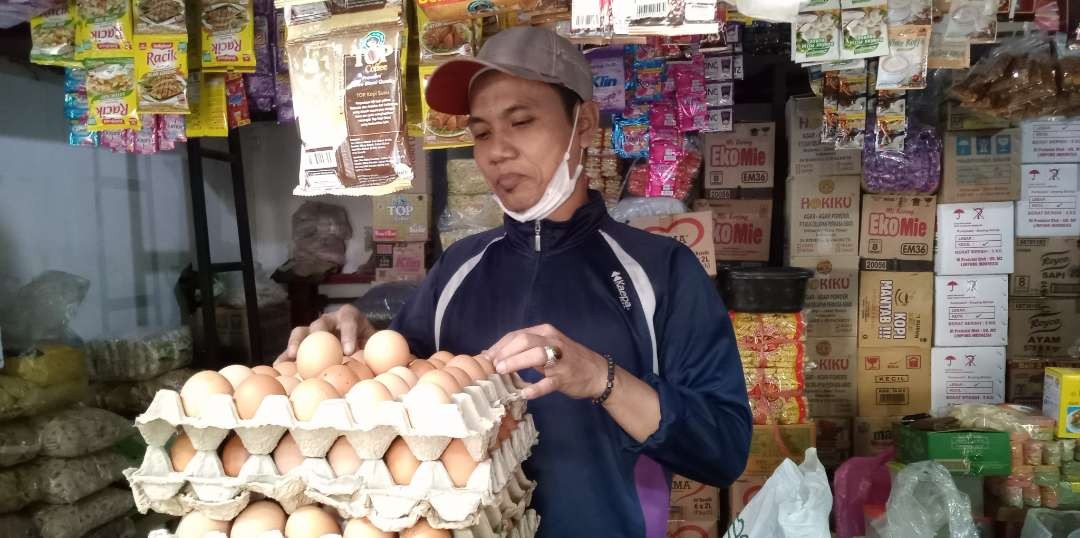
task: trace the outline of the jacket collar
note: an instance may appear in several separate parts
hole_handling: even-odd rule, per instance
[[[540,252],[545,254],[562,251],[582,243],[609,218],[607,208],[600,193],[594,190],[588,190],[588,202],[576,210],[570,221],[558,222],[545,219],[539,222]],[[504,214],[504,228],[509,244],[536,254],[537,221],[521,223]]]

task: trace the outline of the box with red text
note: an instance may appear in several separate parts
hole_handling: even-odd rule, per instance
[[[936,197],[932,196],[868,195],[863,196],[859,254],[862,259],[862,270],[893,271],[930,271],[933,266]]]
[[[937,255],[934,260],[935,273],[943,275],[997,275],[1013,273],[1014,264],[1014,202],[987,202],[983,203],[939,204],[937,210]]]
[[[706,189],[747,189],[770,188],[774,186],[774,155],[776,131],[774,122],[760,122],[758,123],[736,123],[732,132],[722,133],[709,133],[704,136],[705,153],[704,158],[704,180]]]

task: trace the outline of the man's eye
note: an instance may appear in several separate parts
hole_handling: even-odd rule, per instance
[[[486,140],[490,137],[490,133],[486,131],[476,132],[474,131],[472,134],[474,140]]]
[[[534,119],[530,118],[526,119],[514,121],[510,124],[514,127],[519,127],[528,125],[532,123]]]

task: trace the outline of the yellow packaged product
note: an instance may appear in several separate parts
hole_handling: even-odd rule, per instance
[[[744,368],[786,368],[803,370],[805,362],[805,322],[801,313],[775,313],[777,314],[729,312]]]
[[[192,71],[188,78],[188,95],[190,111],[186,124],[186,134],[188,138],[199,137],[228,137],[226,96],[224,75]]]
[[[749,368],[744,370],[746,387],[755,424],[800,424],[806,421],[808,411],[807,401],[804,395],[805,382],[802,369],[784,368]]]
[[[43,65],[56,65],[68,67],[79,65],[74,59],[76,26],[75,21],[75,0],[68,0],[57,7],[46,11],[40,15],[32,18],[30,22],[32,45],[30,57],[32,63]]]
[[[207,71],[215,71],[254,72],[255,68],[253,9],[251,1],[237,0],[224,1],[218,0],[200,0],[198,16],[201,38],[202,68]]]
[[[135,71],[133,58],[107,58],[87,60],[85,64],[87,72],[87,96],[89,107],[89,115],[87,125],[88,130],[92,132],[129,129],[136,130],[141,129],[141,123],[137,108],[137,97],[135,89]]]
[[[79,60],[95,58],[131,57],[133,26],[129,0],[76,0],[77,13],[76,30],[76,44],[75,57]]]
[[[135,47],[135,73],[137,81],[138,108],[140,113],[187,114],[189,110],[187,91],[187,42],[185,36],[167,35],[137,35]]]
[[[426,99],[422,99],[423,131],[423,149],[434,149],[472,146],[472,139],[468,127],[468,116],[447,114],[433,110],[428,105]],[[419,70],[421,85],[421,95],[423,96],[430,78],[437,66],[421,65]]]
[[[134,31],[136,35],[143,34],[172,34],[187,35],[185,3],[183,0],[133,0]]]
[[[84,353],[79,349],[71,346],[55,344],[47,344],[39,346],[28,352],[14,357],[7,358],[3,368],[0,372],[4,375],[25,380],[38,385],[54,385],[71,381],[85,380],[87,376]]]

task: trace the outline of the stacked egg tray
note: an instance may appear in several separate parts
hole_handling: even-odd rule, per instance
[[[398,400],[368,404],[349,397],[321,401],[310,421],[297,420],[286,396],[266,396],[251,420],[240,420],[230,395],[209,395],[200,418],[185,416],[178,392],[160,390],[147,410],[136,419],[136,425],[148,445],[142,466],[125,471],[139,510],[181,515],[196,509],[212,518],[226,520],[236,516],[247,505],[253,493],[277,500],[287,511],[319,501],[338,509],[344,517],[368,517],[390,531],[408,527],[423,517],[439,528],[464,528],[476,525],[481,506],[496,506],[510,516],[523,514],[530,501],[534,484],[525,478],[520,468],[538,438],[535,426],[516,390],[520,378],[494,375],[451,396],[452,403],[417,407]],[[395,485],[382,458],[391,442],[400,435],[421,463],[409,485]],[[439,458],[452,439],[460,439],[477,464],[463,488],[454,486]],[[345,436],[363,463],[353,476],[336,477],[325,458],[331,446],[339,436]],[[216,449],[234,431],[250,455],[235,478],[226,476]],[[292,434],[305,461],[284,475],[278,472],[271,454],[286,431]],[[184,470],[174,470],[166,446],[179,427],[187,434],[197,452]],[[502,444],[496,438],[500,422],[508,414],[519,423]]]

